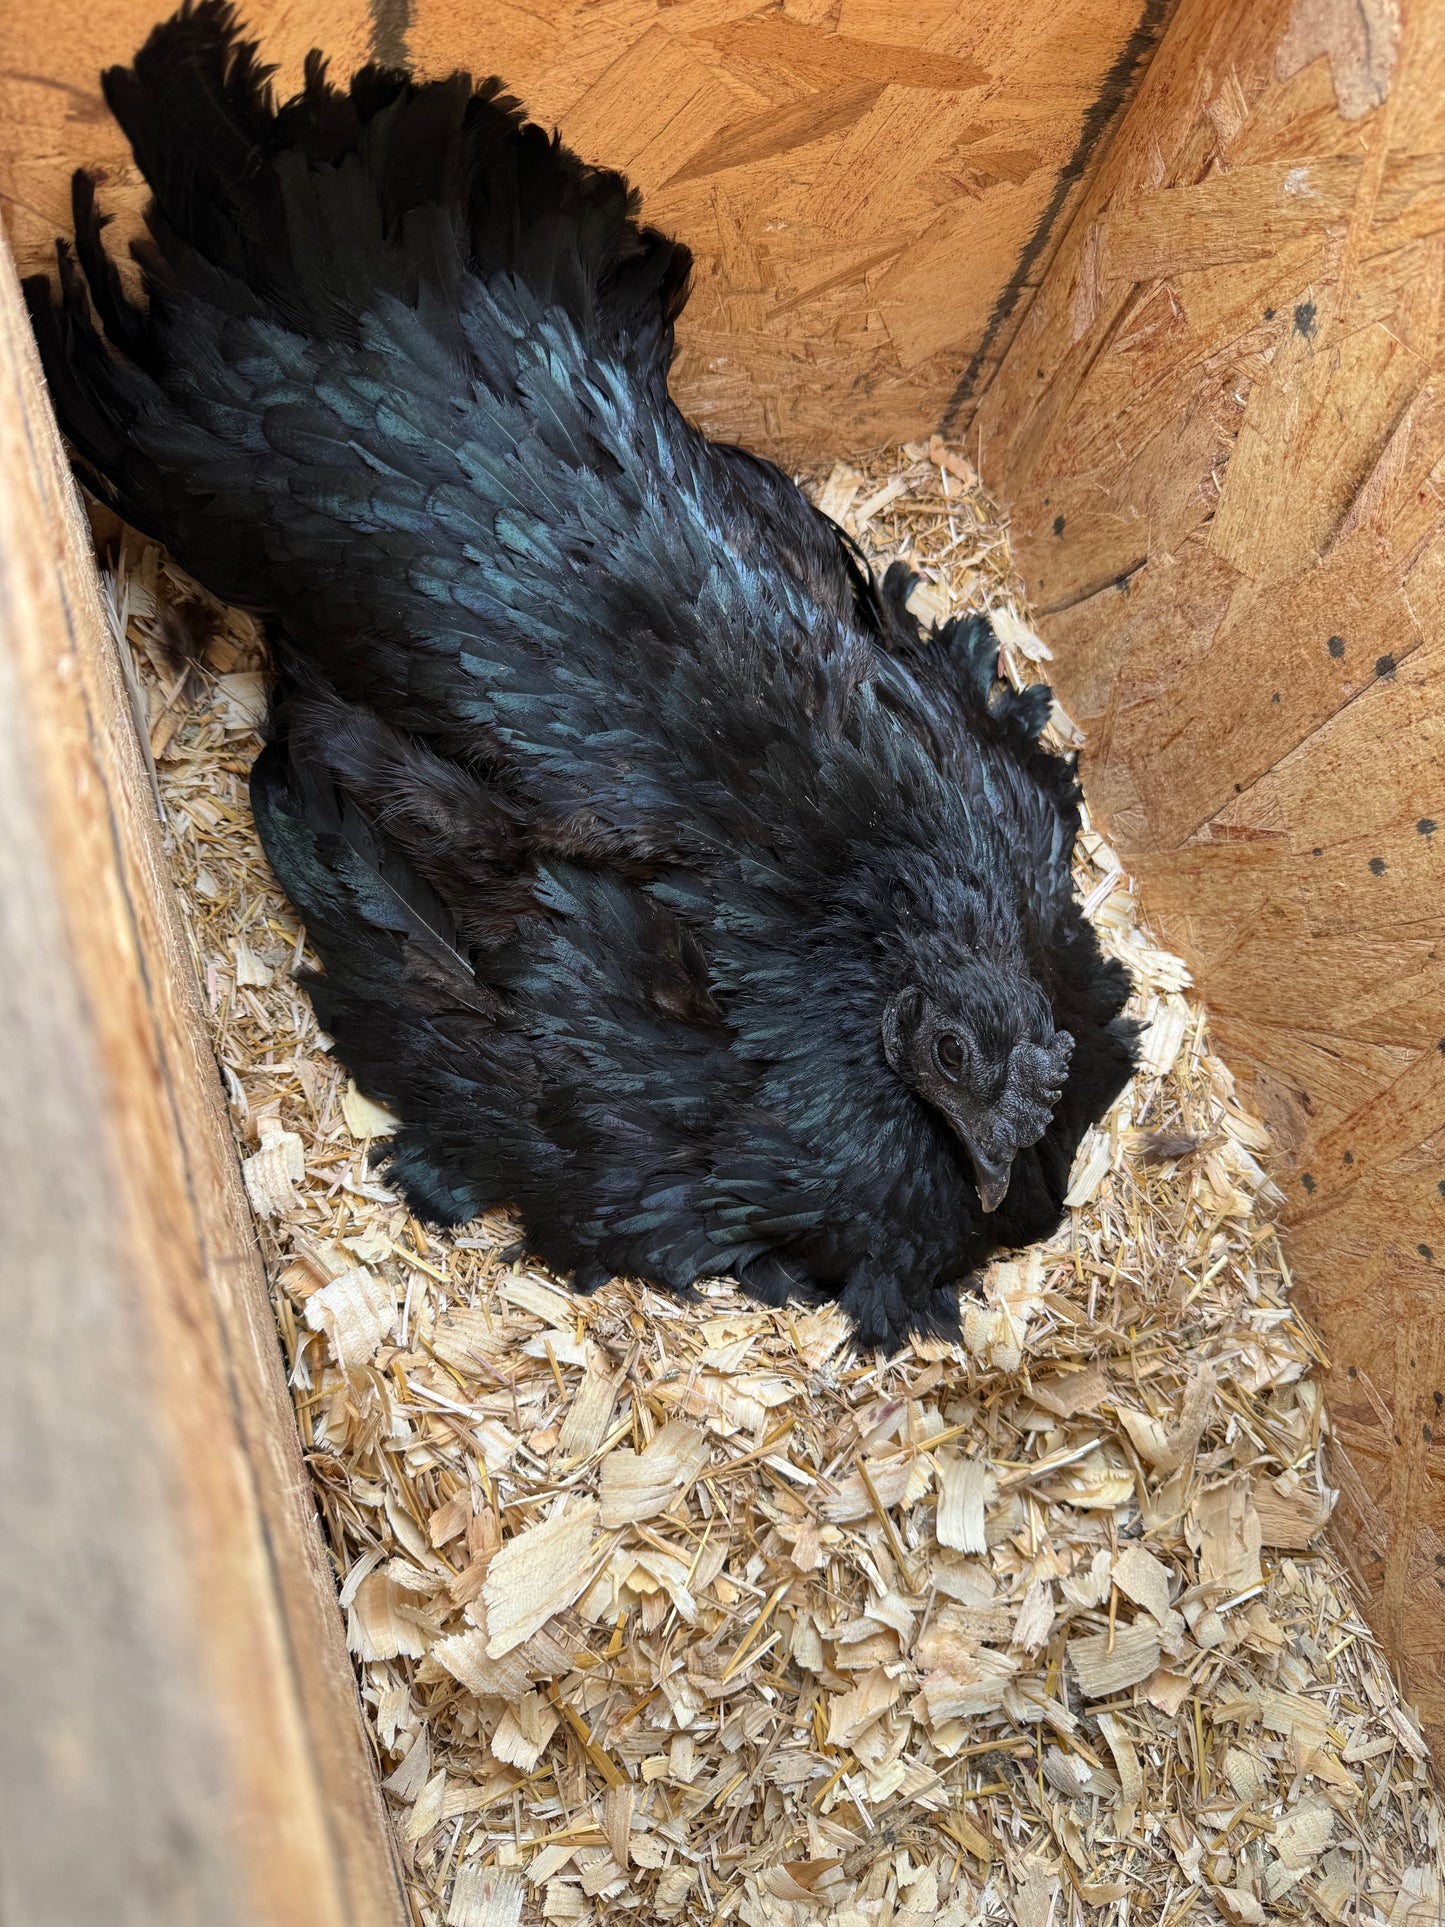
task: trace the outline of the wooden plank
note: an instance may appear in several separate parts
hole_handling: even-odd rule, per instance
[[[308,44],[320,41],[342,75],[373,53],[429,71],[498,71],[543,122],[557,124],[588,160],[628,169],[644,194],[647,218],[682,235],[699,260],[694,294],[681,326],[675,392],[711,430],[792,462],[812,461],[929,431],[956,393],[962,370],[992,362],[1027,304],[1122,103],[1155,43],[1172,0],[1091,0],[1072,8],[1025,0],[1002,12],[977,0],[899,8],[865,0],[774,9],[752,0],[502,0],[482,11],[456,0],[330,0],[302,9],[278,0],[247,0],[241,11],[289,87]],[[130,57],[163,8],[151,0],[12,0],[0,29],[0,202],[23,270],[49,262],[55,235],[68,230],[68,174],[81,162],[107,169],[106,203],[133,224],[142,198],[123,145],[98,96],[100,66]]]
[[[10,259],[0,242],[0,877],[0,1134],[9,1194],[0,1341],[9,1383],[0,1407],[7,1547],[0,1587],[0,1664],[8,1694],[0,1738],[0,1841],[8,1913],[27,1921],[388,1927],[407,1918],[282,1371],[278,1342],[146,778],[79,508],[45,398]]]
[[[1345,1465],[1340,1537],[1437,1745],[1445,1742],[1436,1542],[1445,1554],[1445,1470],[1435,1438],[1445,1241],[1445,649],[1445,417],[1436,392],[1445,339],[1445,17],[1425,0],[1364,0],[1356,10],[1253,0],[1184,0],[978,413],[981,470],[1010,504],[1017,552],[1054,650],[1062,700],[1088,733],[1085,781],[1162,937],[1192,963],[1225,1047],[1274,1132],[1295,1270],[1335,1358],[1329,1388]]]

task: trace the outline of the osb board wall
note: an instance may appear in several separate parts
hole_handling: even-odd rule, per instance
[[[8,254],[0,239],[0,1018],[0,1162],[8,1184],[0,1311],[0,1464],[4,1469],[5,1558],[0,1573],[0,1673],[7,1685],[0,1731],[0,1913],[9,1922],[155,1927],[396,1927],[407,1915],[278,1355],[275,1328],[174,894],[128,691]]]
[[[1416,0],[1185,0],[976,421],[983,470],[1011,506],[1017,543],[1069,707],[1087,730],[1090,797],[1137,876],[1162,939],[1193,963],[1233,1069],[1251,1075],[1282,1152],[1292,1260],[1332,1346],[1340,1539],[1438,1744],[1445,1741],[1445,617],[1445,397],[1441,377],[1445,202],[1445,9]]]
[[[979,0],[788,0],[781,6],[739,0],[502,0],[478,9],[465,0],[241,1],[241,11],[289,83],[313,40],[326,47],[340,75],[374,55],[432,71],[497,69],[544,123],[555,123],[586,158],[624,169],[644,192],[648,218],[686,238],[699,258],[694,297],[683,323],[678,396],[712,431],[793,461],[813,461],[927,431],[986,375],[1044,270],[1071,205],[1161,27],[1171,0],[1015,0],[1007,7]],[[0,189],[22,272],[40,264],[67,223],[67,176],[80,161],[126,172],[127,152],[99,97],[98,70],[131,54],[169,0],[11,0],[0,34]]]

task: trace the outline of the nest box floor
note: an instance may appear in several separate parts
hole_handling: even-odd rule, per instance
[[[259,1231],[301,1432],[419,1927],[618,1921],[857,1927],[1327,1921],[1418,1927],[1441,1920],[1445,1845],[1423,1744],[1322,1531],[1333,1495],[1317,1341],[1292,1304],[1263,1127],[1242,1109],[1179,960],[1151,946],[1120,863],[1092,828],[1082,838],[1077,881],[1108,948],[1128,963],[1146,1033],[1142,1070],[1076,1162],[1067,1223],[1046,1246],[991,1269],[958,1348],[917,1345],[893,1361],[847,1359],[839,1314],[762,1311],[721,1283],[694,1309],[621,1281],[584,1300],[510,1257],[518,1229],[498,1214],[445,1238],[413,1221],[379,1173],[392,1120],[350,1088],[291,973],[307,945],[257,845],[245,793],[263,702],[263,652],[249,620],[207,604],[162,555],[129,537],[111,544],[112,597]],[[902,554],[923,570],[922,610],[989,609],[1011,678],[1035,681],[1046,653],[1024,609],[1003,522],[962,453],[937,441],[835,469],[809,488],[881,565]],[[176,622],[205,637],[198,663],[176,652]]]

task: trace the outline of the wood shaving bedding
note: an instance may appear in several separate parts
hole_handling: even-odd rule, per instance
[[[265,653],[246,617],[208,609],[201,671],[180,675],[169,635],[203,597],[162,554],[125,536],[111,581],[118,629],[130,640],[171,852],[269,1273],[295,1406],[420,1927],[619,1921],[857,1927],[1322,1921],[1419,1927],[1445,1919],[1445,1851],[1423,1743],[1322,1531],[1332,1500],[1317,1340],[1292,1304],[1263,1127],[1241,1108],[1181,962],[1151,946],[1120,861],[1086,821],[1076,880],[1106,947],[1129,965],[1145,1036],[1142,1072],[1079,1149],[1062,1229],[1045,1245],[992,1266],[965,1312],[963,1344],[851,1359],[835,1310],[762,1310],[720,1283],[693,1309],[624,1281],[582,1300],[513,1255],[519,1227],[500,1213],[444,1237],[413,1220],[381,1172],[392,1117],[349,1085],[293,976],[306,940],[264,863],[246,803]],[[1050,655],[1021,602],[1004,523],[962,451],[934,439],[835,470],[809,485],[880,566],[901,554],[923,573],[912,604],[926,621],[969,607],[991,612],[1010,681],[1035,681]],[[1078,734],[1057,706],[1050,729],[1063,746]]]

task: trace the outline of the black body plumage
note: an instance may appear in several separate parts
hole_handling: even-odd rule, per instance
[[[667,371],[690,263],[685,249],[642,225],[622,178],[588,167],[526,120],[495,80],[421,83],[371,68],[337,91],[313,55],[302,94],[278,109],[227,5],[205,0],[169,20],[104,88],[154,195],[140,256],[147,304],[132,304],[104,250],[92,182],[76,176],[74,252],[59,246],[59,299],[42,278],[26,290],[60,419],[88,482],[217,594],[265,620],[277,663],[270,740],[251,778],[257,829],[325,967],[308,987],[357,1084],[403,1118],[389,1170],[417,1214],[446,1225],[514,1204],[535,1254],[585,1290],[620,1272],[685,1292],[698,1278],[732,1273],[760,1300],[840,1298],[867,1344],[958,1330],[957,1285],[996,1249],[1032,1242],[1057,1223],[1074,1148],[1130,1073],[1125,973],[1104,958],[1070,891],[1079,802],[1071,765],[1039,746],[1049,692],[1007,690],[983,619],[919,633],[897,568],[877,589],[838,531],[772,466],[702,436],[668,399]]]

